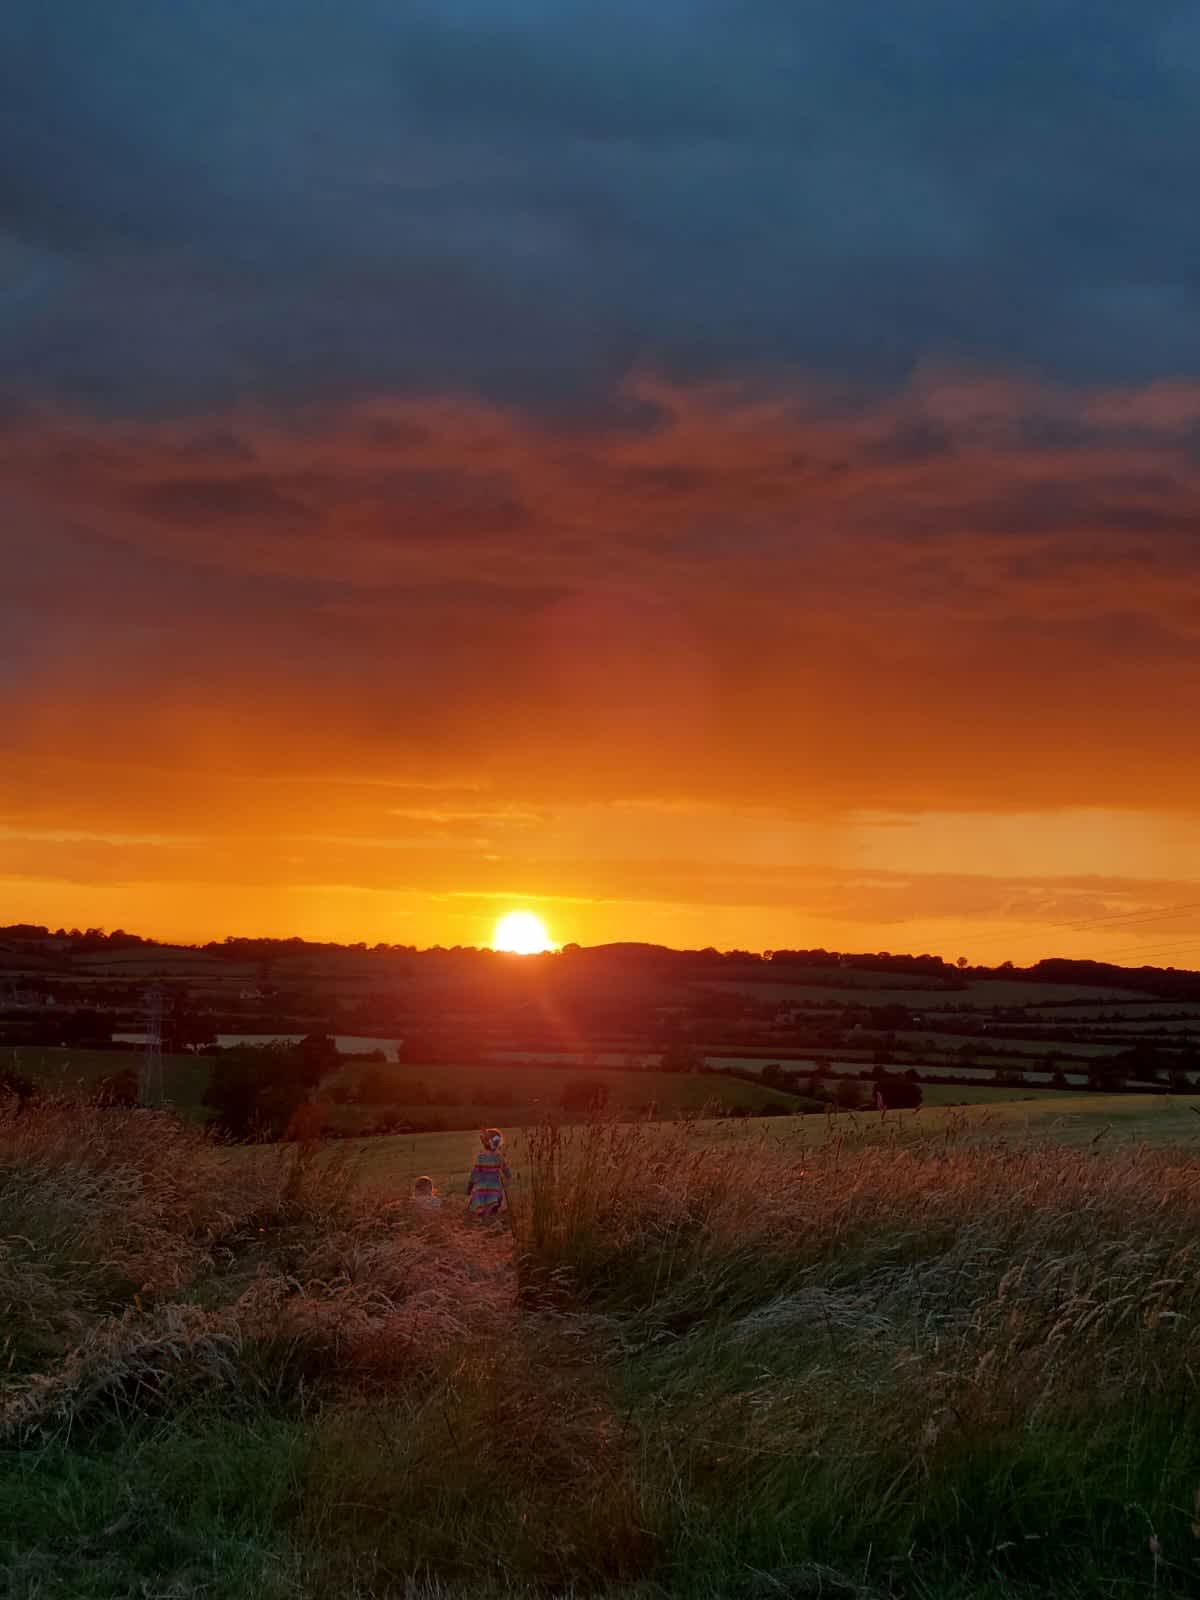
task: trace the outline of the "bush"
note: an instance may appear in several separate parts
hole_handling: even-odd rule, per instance
[[[887,1074],[880,1074],[875,1080],[874,1093],[882,1102],[885,1109],[915,1109],[923,1103],[923,1091],[919,1082],[907,1076],[897,1077]]]

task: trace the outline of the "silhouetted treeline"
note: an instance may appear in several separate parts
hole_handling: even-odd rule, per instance
[[[1096,961],[1059,958],[1048,958],[1040,961],[1020,974],[1032,981],[1052,983],[1081,984],[1137,990],[1163,998],[1195,1001],[1200,999],[1200,973],[1191,970],[1148,966],[1132,968]]]
[[[953,963],[930,953],[844,952],[821,948],[766,951],[700,949],[678,950],[642,942],[623,942],[587,947],[568,943],[561,951],[518,959],[484,948],[375,944],[232,936],[194,946],[172,945],[123,930],[49,928],[43,925],[20,923],[0,927],[0,944],[24,953],[66,955],[133,949],[189,949],[269,969],[272,960],[305,955],[359,955],[406,958],[401,966],[388,962],[388,973],[435,970],[473,984],[490,977],[535,981],[546,974],[630,978],[648,982],[741,975],[765,983],[803,983],[803,972],[820,969],[820,987],[839,987],[838,968],[846,973],[845,987],[852,987],[851,973],[876,972],[916,979],[924,986],[961,991],[973,980],[987,978],[1136,990],[1159,998],[1200,1001],[1200,971],[1148,966],[1133,968],[1098,961],[1052,957],[1021,968],[1008,961],[995,966],[970,965],[962,956]]]

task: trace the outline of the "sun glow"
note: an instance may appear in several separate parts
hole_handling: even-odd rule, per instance
[[[493,948],[498,951],[524,955],[540,953],[554,948],[544,923],[535,915],[526,911],[514,911],[504,916],[497,922],[493,936]]]

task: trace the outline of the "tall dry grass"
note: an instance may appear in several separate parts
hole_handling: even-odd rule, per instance
[[[698,1126],[544,1128],[530,1133],[509,1232],[427,1215],[366,1184],[344,1148],[231,1153],[155,1114],[50,1106],[0,1121],[0,1289],[8,1367],[0,1389],[0,1550],[33,1594],[396,1594],[428,1580],[498,1595],[522,1590],[748,1596],[1083,1597],[1134,1589],[1200,1593],[1200,1275],[1200,1167],[1172,1151],[1034,1148],[965,1140],[857,1148],[834,1138],[798,1158],[770,1139],[733,1141]]]
[[[770,1142],[736,1147],[698,1140],[694,1131],[599,1127],[544,1131],[531,1144],[530,1206],[516,1219],[523,1288],[530,1302],[584,1310],[625,1371],[627,1404],[642,1417],[644,1516],[669,1534],[676,1564],[698,1583],[706,1571],[826,1557],[849,1568],[868,1557],[894,1574],[939,1568],[1021,1574],[1094,1566],[1115,1581],[1191,1582],[1200,1577],[1200,1522],[1193,1528],[1200,1471],[1197,1378],[1200,1367],[1200,1163],[1169,1151],[1036,1148],[962,1141],[853,1148],[835,1139],[797,1159]]]
[[[0,1106],[0,1362],[10,1373],[36,1368],[64,1354],[98,1317],[122,1306],[169,1293],[194,1276],[246,1200],[236,1179],[231,1182],[215,1147],[168,1115],[43,1102],[23,1109]]]

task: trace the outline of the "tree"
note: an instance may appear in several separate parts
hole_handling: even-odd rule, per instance
[[[340,1062],[340,1056],[334,1039],[326,1034],[308,1034],[294,1047],[298,1060],[306,1072],[314,1075],[312,1080],[315,1084],[323,1076],[338,1069]]]
[[[885,1109],[914,1109],[920,1106],[923,1100],[923,1091],[919,1082],[910,1076],[896,1077],[885,1074],[875,1081],[875,1093]]]
[[[216,1043],[216,1032],[209,1017],[202,1016],[190,1008],[188,991],[180,989],[174,993],[169,1010],[163,1021],[163,1049],[169,1053],[192,1052],[202,1046]]]
[[[285,1132],[299,1106],[311,1097],[313,1089],[341,1063],[332,1040],[324,1036],[310,1036],[296,1046],[277,1041],[261,1046],[244,1046],[222,1052],[215,1060],[204,1103],[215,1111],[219,1128],[234,1139],[277,1139]]]

